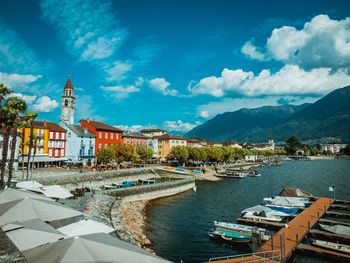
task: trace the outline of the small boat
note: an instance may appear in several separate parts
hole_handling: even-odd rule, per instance
[[[286,217],[289,217],[290,215],[291,214],[287,213],[281,211],[275,210],[271,208],[265,206],[257,205],[246,209],[242,211],[242,214],[248,213],[252,213],[258,215],[260,215],[260,213],[265,212],[263,213],[267,216]]]
[[[348,236],[350,237],[350,227],[348,226],[339,225],[335,225],[329,226],[330,225],[319,224],[320,227],[325,230],[329,232],[334,233],[339,235],[343,235]]]
[[[311,204],[309,199],[307,198],[287,197],[276,196],[274,197],[268,198],[264,198],[264,202],[269,205],[279,206],[286,207],[298,207],[302,208],[307,207]]]
[[[237,231],[229,229],[221,228],[217,228],[214,230],[208,232],[209,236],[213,239],[224,241],[233,242],[250,242],[252,238],[252,235],[250,234],[244,233]]]
[[[262,175],[259,173],[257,172],[259,171],[253,170],[255,171],[250,171],[248,174],[248,176],[254,177],[258,177]]]
[[[105,185],[102,187],[104,190],[108,190],[117,189],[117,186],[114,186],[113,184],[111,185]]]
[[[184,169],[180,168],[177,168],[174,170],[184,172]]]
[[[262,212],[246,212],[241,216],[244,218],[245,218],[257,221],[263,221],[261,220],[275,222],[280,222],[282,221],[281,217],[266,214],[263,210]]]
[[[200,170],[192,170],[192,172],[199,173],[200,173]]]
[[[155,182],[155,180],[153,179],[139,179],[138,181],[142,184],[154,184]]]
[[[321,247],[326,248],[337,251],[342,252],[349,254],[350,254],[350,246],[348,245],[331,242],[320,240],[314,240],[312,241],[313,245],[315,245]]]
[[[278,206],[268,205],[266,205],[264,206],[274,210],[280,211],[286,213],[290,215],[296,215],[299,210],[299,208],[282,207]]]
[[[241,172],[239,172],[229,169],[227,169],[226,172],[226,174],[218,174],[217,176],[229,178],[236,178],[241,179],[246,177],[246,174]]]

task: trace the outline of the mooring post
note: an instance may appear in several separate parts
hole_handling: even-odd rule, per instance
[[[308,228],[310,231],[310,221],[308,221]]]
[[[284,232],[281,233],[281,240],[280,238],[281,245],[280,243],[281,255],[281,261],[282,263],[285,257],[285,243],[284,236]]]
[[[296,233],[296,241],[297,243],[299,239],[298,238],[298,233]]]

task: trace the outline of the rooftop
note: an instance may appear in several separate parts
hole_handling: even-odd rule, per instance
[[[66,130],[59,125],[55,123],[51,122],[43,121],[34,121],[33,123],[33,127],[37,128],[41,128],[50,130],[51,131],[66,132]]]
[[[64,87],[64,89],[74,89],[74,88],[70,79],[70,77],[68,77],[68,79]]]
[[[76,134],[79,136],[84,137],[82,136],[89,137],[96,137],[96,136],[84,127],[83,127],[79,125],[75,125],[67,123],[66,122],[66,126],[70,129]]]
[[[125,131],[122,136],[124,137],[128,137],[141,138],[142,138],[146,139],[150,137],[148,137],[139,132]]]
[[[184,137],[174,135],[168,134],[164,134],[159,136],[155,136],[152,138],[165,139],[174,139],[181,140],[185,140],[187,141],[188,139]]]
[[[156,128],[154,129],[144,129],[140,131],[141,133],[156,132],[167,132],[165,130]]]
[[[124,131],[120,129],[106,124],[106,123],[94,121],[95,120],[88,120],[90,119],[84,120],[83,118],[82,122],[83,121],[90,124],[92,126],[97,130],[113,131],[116,132],[122,132]]]

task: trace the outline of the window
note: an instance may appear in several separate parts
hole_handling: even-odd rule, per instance
[[[107,148],[107,144],[105,144],[105,148]]]
[[[49,156],[52,156],[52,149],[49,149]]]
[[[53,139],[53,132],[50,132],[50,139]]]
[[[59,156],[59,150],[57,148],[55,151],[55,156]]]
[[[161,155],[161,151],[160,150],[158,154]]]
[[[99,150],[102,146],[102,144],[99,144]]]
[[[68,133],[68,138],[72,137],[71,136],[71,133],[69,131]]]
[[[172,142],[173,143],[175,143],[174,139]]]
[[[105,135],[105,139],[108,139],[108,133],[106,131]]]
[[[160,145],[157,147],[160,149],[163,147]]]
[[[61,133],[61,139],[65,139],[65,133]]]
[[[65,106],[68,106],[68,100],[65,100]]]
[[[181,143],[183,144],[184,142],[182,139]]]
[[[102,139],[102,132],[99,132],[99,138]]]
[[[113,133],[111,133],[110,136],[111,139],[113,139]]]
[[[61,155],[62,157],[66,154],[64,154],[64,149],[61,149]]]
[[[116,139],[119,139],[119,134],[116,134]]]
[[[59,132],[56,132],[56,139],[59,139]]]

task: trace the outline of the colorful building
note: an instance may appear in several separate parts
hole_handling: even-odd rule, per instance
[[[122,142],[125,143],[132,144],[135,148],[139,145],[149,146],[148,145],[148,137],[139,132],[135,132],[127,131],[122,133]]]
[[[65,129],[67,129],[67,139],[66,154],[66,158],[71,160],[75,162],[82,161],[85,165],[90,158],[91,163],[95,158],[95,138],[96,136],[85,127],[79,125],[75,125],[66,122],[63,124]]]
[[[150,137],[159,136],[166,134],[166,131],[161,129],[155,128],[157,129],[144,129],[140,131],[140,132],[146,136]]]
[[[102,147],[106,147],[110,144],[120,144],[122,141],[122,136],[123,130],[117,128],[109,125],[103,122],[98,122],[94,120],[96,119],[90,120],[89,118],[86,120],[80,120],[81,126],[86,127],[88,131],[89,131],[95,135],[95,154],[99,153],[98,152],[98,149]]]
[[[320,150],[321,152],[326,151],[330,151],[334,154],[336,154],[340,153],[341,149],[342,149],[346,147],[346,144],[325,144],[320,146]]]
[[[158,139],[158,148],[157,153],[158,151],[158,155],[161,159],[165,159],[170,152],[173,147],[178,146],[187,146],[187,140],[189,139],[179,136],[178,136],[167,134],[163,134],[163,135],[153,137]]]

